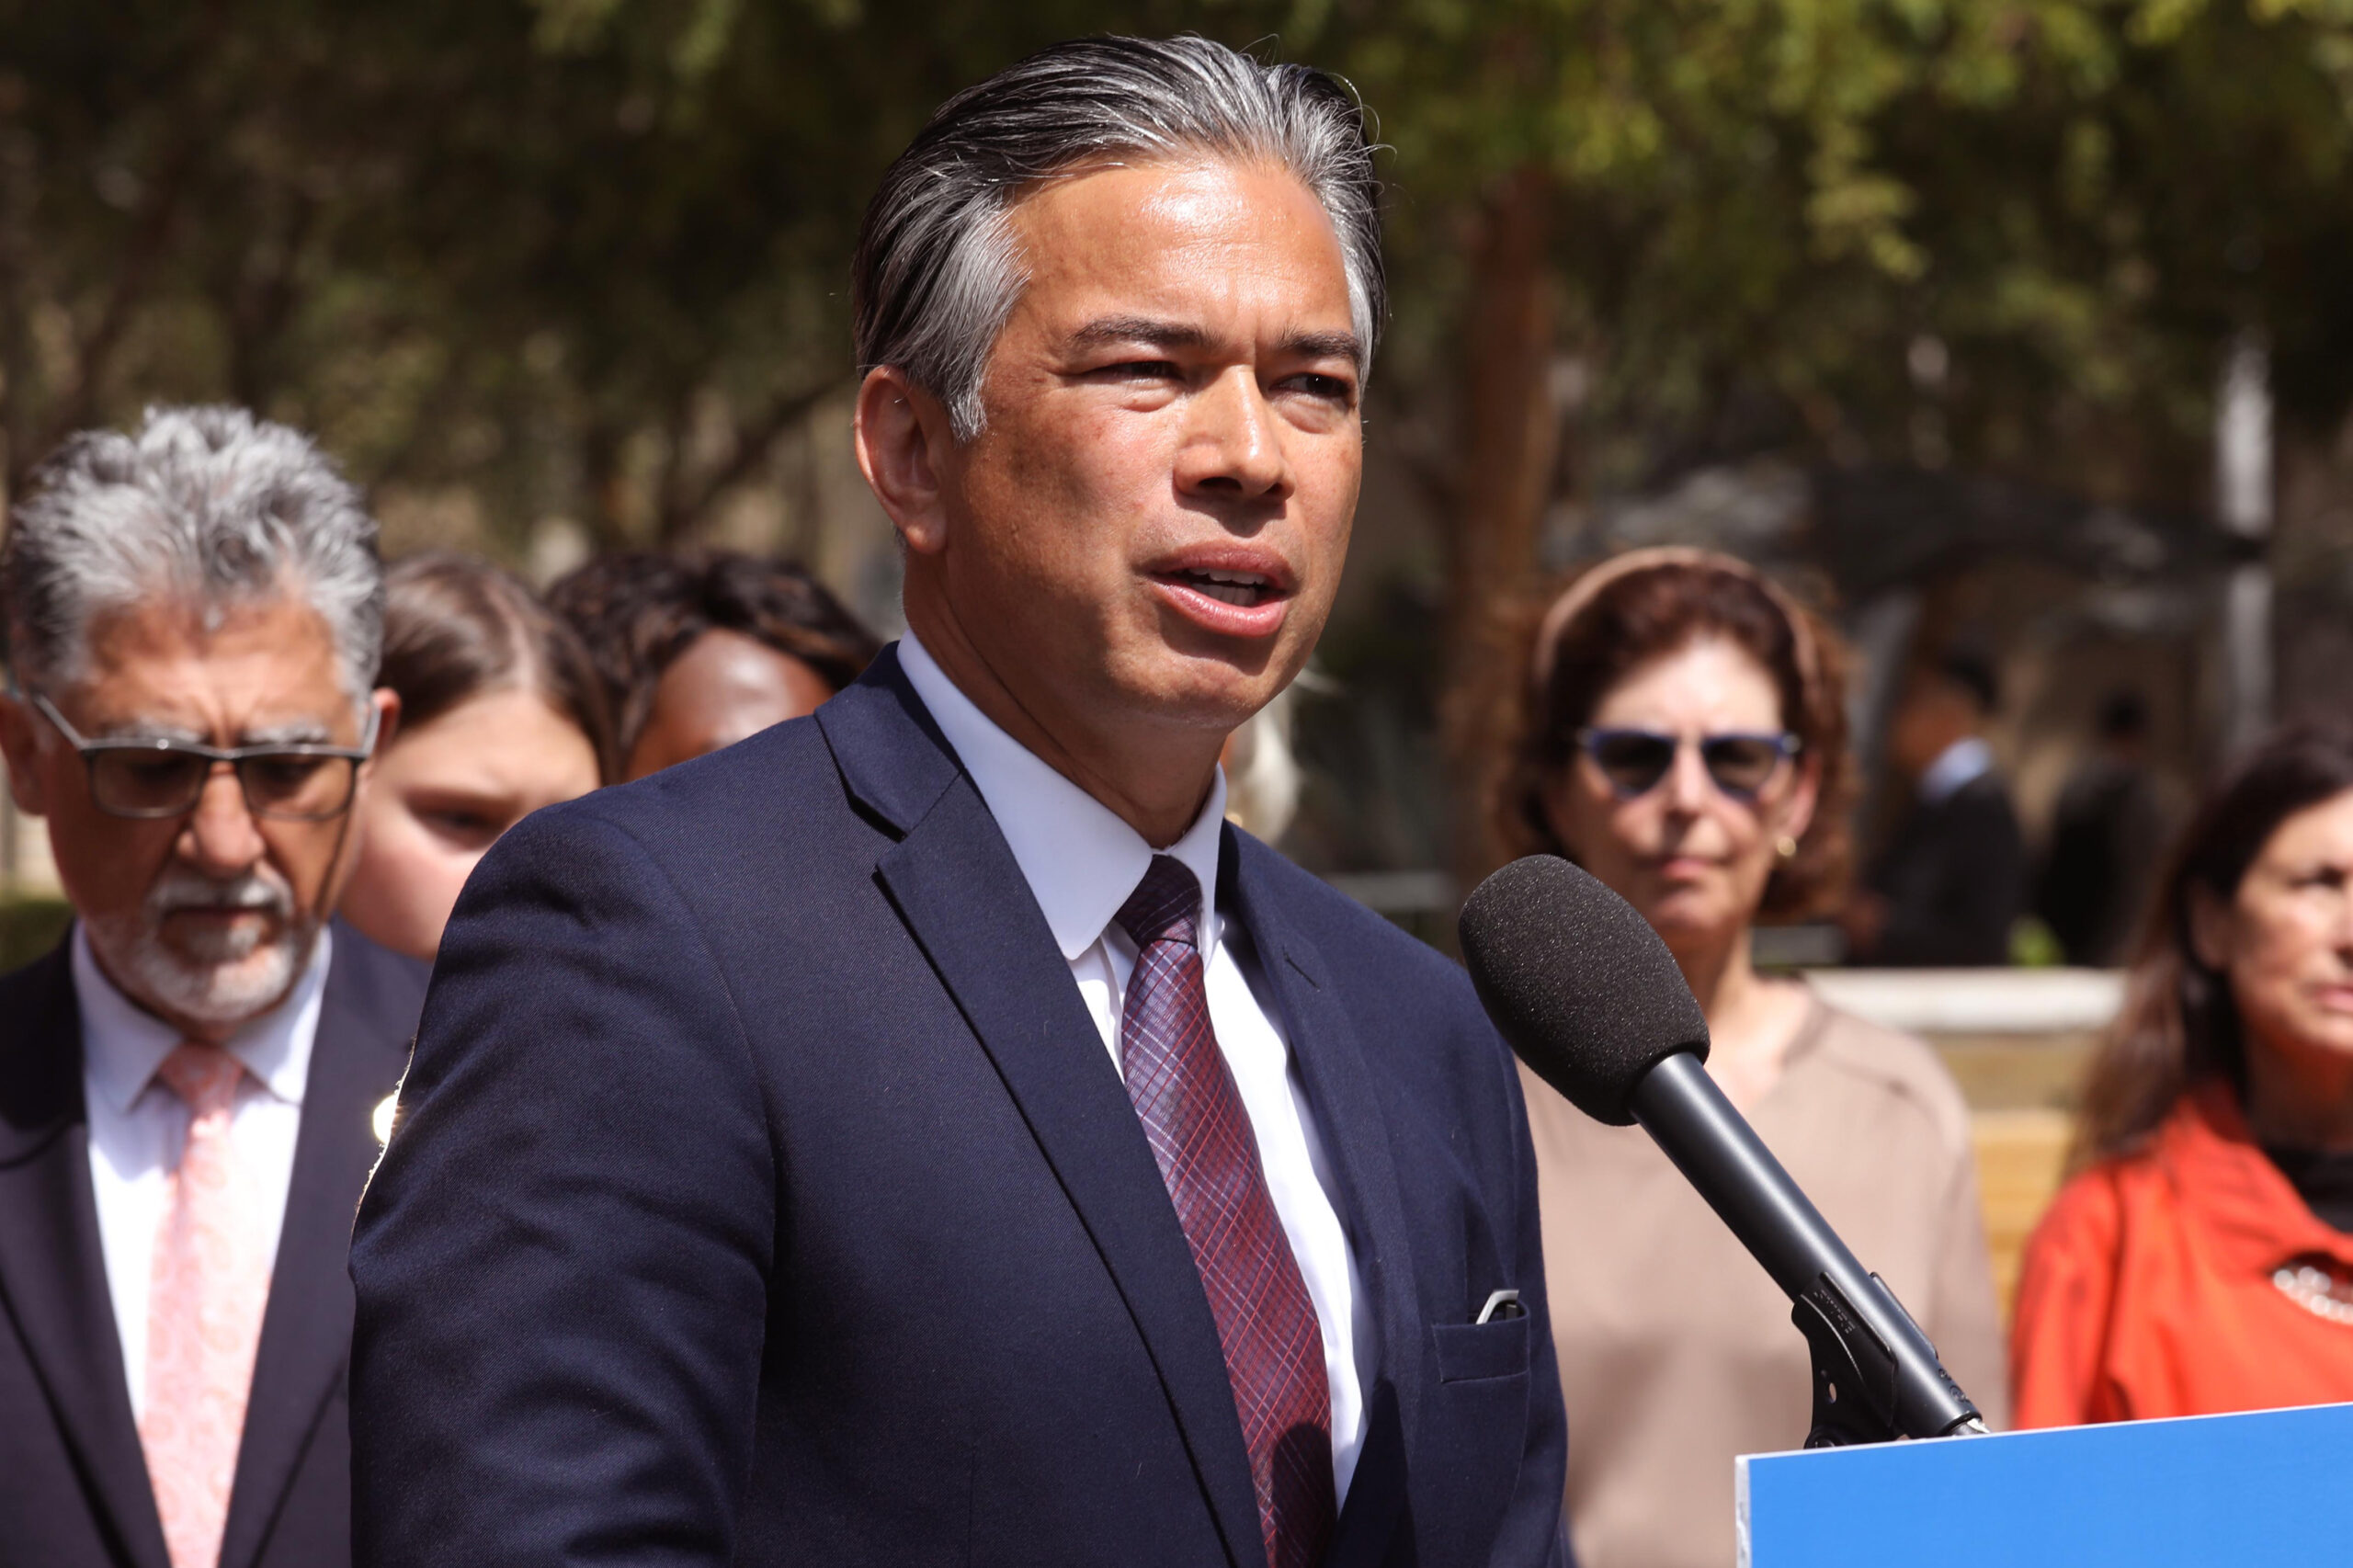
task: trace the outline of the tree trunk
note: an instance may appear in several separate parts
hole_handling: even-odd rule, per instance
[[[1492,868],[1497,857],[1486,824],[1489,780],[1504,717],[1517,692],[1517,659],[1503,629],[1506,612],[1533,585],[1537,571],[1539,532],[1557,458],[1558,421],[1550,386],[1554,320],[1548,248],[1552,187],[1547,171],[1528,165],[1499,181],[1480,202],[1470,248],[1472,281],[1466,332],[1458,511],[1446,540],[1449,668],[1442,714],[1449,767],[1452,869],[1463,892]]]

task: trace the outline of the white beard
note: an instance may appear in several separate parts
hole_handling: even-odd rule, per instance
[[[229,882],[219,882],[176,866],[169,867],[150,890],[138,913],[89,921],[88,938],[107,971],[132,999],[154,1011],[210,1028],[231,1028],[267,1010],[289,993],[313,949],[319,922],[296,919],[291,889],[275,870],[265,864]],[[165,919],[181,909],[222,907],[247,909],[273,917],[271,922],[175,942],[165,936]]]

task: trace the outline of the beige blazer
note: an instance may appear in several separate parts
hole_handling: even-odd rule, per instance
[[[1811,1418],[1810,1359],[1785,1298],[1639,1128],[1611,1129],[1589,1119],[1522,1069],[1539,1172],[1547,1279],[1568,1416],[1567,1511],[1581,1568],[1731,1568],[1734,1561],[1733,1456],[1802,1447]],[[1995,1425],[2006,1421],[2004,1351],[1982,1225],[1966,1108],[1956,1085],[1927,1043],[1834,1010],[1816,997],[1790,1052],[1782,1078],[1749,1118],[1757,1132],[1867,1267],[1880,1273],[1936,1344],[1947,1367]]]

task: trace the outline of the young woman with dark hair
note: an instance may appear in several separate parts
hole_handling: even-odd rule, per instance
[[[491,843],[529,811],[586,793],[612,777],[613,739],[601,682],[581,642],[521,580],[484,561],[454,553],[432,552],[409,557],[388,569],[383,657],[377,680],[402,699],[398,728],[381,751],[358,820],[361,849],[339,910],[346,919],[380,944],[430,960],[464,881]]]
[[[634,778],[733,744],[775,723],[807,714],[858,676],[881,645],[821,584],[801,568],[734,551],[619,551],[594,559],[553,585],[549,601],[578,631],[597,662],[617,722],[621,778]]]
[[[2011,1351],[2019,1424],[2056,1426],[2353,1400],[2353,730],[2304,726],[2277,733],[2226,777],[2184,833],[2140,941],[2122,1010],[2089,1073],[2068,1182],[2031,1239],[2023,1264]]]
[[[2001,1418],[2001,1342],[1961,1096],[1927,1045],[1833,1010],[1801,981],[1759,975],[1749,956],[1758,917],[1796,918],[1837,907],[1847,874],[1853,771],[1846,748],[1842,649],[1820,620],[1742,562],[1706,551],[1649,549],[1617,557],[1573,582],[1544,614],[1520,679],[1525,695],[1495,800],[1495,823],[1511,852],[1564,854],[1633,903],[1665,940],[1706,1013],[1713,1043],[1708,1069],[1861,1257],[1883,1274],[1990,1418]],[[1733,1558],[1733,1456],[1798,1446],[1813,1403],[1809,1356],[1777,1290],[1641,1130],[1600,1126],[1523,1072],[1540,1185],[1548,1289],[1571,1431],[1566,1501],[1578,1559],[1589,1568],[1713,1568]]]

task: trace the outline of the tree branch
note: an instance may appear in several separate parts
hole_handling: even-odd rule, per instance
[[[658,532],[662,544],[674,545],[690,535],[710,506],[726,491],[748,477],[765,460],[779,437],[844,384],[839,378],[829,378],[811,387],[779,397],[755,420],[739,426],[733,451],[695,488],[690,501],[683,493],[684,487],[665,497]]]

